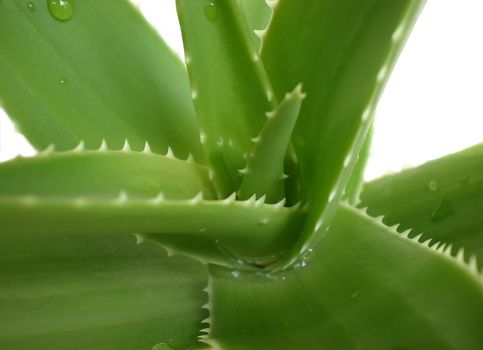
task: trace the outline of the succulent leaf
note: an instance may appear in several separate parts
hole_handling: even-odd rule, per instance
[[[309,1],[287,1],[281,0],[276,2],[270,24],[262,46],[262,58],[277,98],[301,81],[308,96],[304,102],[292,138],[300,166],[302,193],[311,209],[300,241],[294,249],[292,259],[317,243],[324,228],[329,224],[362,147],[372,120],[375,105],[401,48],[424,1],[404,0],[390,1],[382,0],[360,1],[353,0]]]
[[[280,274],[266,275],[242,273],[237,274],[218,268],[211,268],[209,288],[210,329],[208,335],[201,339],[224,350],[247,349],[350,349],[354,348],[369,349],[479,349],[483,341],[483,334],[479,331],[483,320],[483,285],[481,277],[454,258],[400,235],[357,209],[343,205],[338,209],[329,231],[325,233],[322,244],[305,260],[301,260],[293,271]]]
[[[208,162],[214,171],[214,183],[220,198],[224,198],[238,189],[242,178],[238,171],[245,165],[243,155],[250,152],[252,147],[251,139],[258,135],[265,122],[265,112],[274,107],[273,93],[258,54],[249,39],[249,31],[238,4],[237,0],[219,0],[203,1],[177,0],[177,6],[182,32],[188,70],[191,82],[192,94],[200,128],[200,139],[207,156]]]
[[[272,256],[288,249],[297,238],[297,229],[304,215],[299,209],[282,207],[277,204],[270,205],[250,199],[245,201],[225,200],[214,200],[214,191],[208,178],[207,170],[203,167],[170,157],[122,150],[106,151],[74,151],[45,154],[39,157],[17,159],[0,165],[0,219],[3,231],[24,234],[36,231],[40,236],[49,232],[78,234],[127,233],[166,235],[180,235],[177,241],[187,236],[200,237],[216,242],[232,253],[229,257],[225,255],[225,265],[234,264],[232,255],[246,259]],[[200,245],[197,254],[210,263],[211,252],[204,252],[204,247]]]
[[[94,151],[76,149],[69,151],[56,152],[50,151],[40,153],[38,157],[26,158],[19,158],[0,164],[0,196],[27,196],[40,197],[44,199],[69,199],[87,197],[95,199],[111,199],[117,197],[120,192],[124,192],[135,198],[153,198],[162,192],[167,199],[188,199],[192,198],[201,191],[208,200],[215,197],[214,190],[209,180],[208,170],[203,166],[170,157],[150,153],[130,151],[125,149],[111,150],[106,148],[106,142],[99,149]]]
[[[197,132],[196,120],[190,96],[189,82],[184,65],[146,22],[128,0],[77,0],[72,18],[63,22],[56,20],[49,12],[46,1],[34,1],[13,0],[2,2],[0,14],[0,97],[3,106],[18,128],[38,150],[53,144],[60,150],[70,149],[82,139],[88,149],[95,149],[104,138],[114,147],[120,147],[127,137],[134,149],[141,150],[145,140],[150,141],[153,151],[164,154],[168,146],[172,147],[175,154],[184,158],[191,152],[198,161],[203,160]]]
[[[267,4],[265,0],[238,0],[241,8],[246,18],[249,27],[252,31],[251,38],[254,46],[256,50],[260,50],[262,39],[268,25],[271,15],[271,9]]]
[[[462,246],[469,255],[475,254],[480,267],[483,263],[483,218],[481,214],[483,210],[483,143],[470,148],[427,163],[416,168],[405,170],[400,173],[389,175],[365,184],[361,197],[360,207],[368,207],[367,211],[371,216],[384,215],[384,222],[389,225],[399,224],[398,231],[403,231],[411,229],[410,237],[421,233],[424,240],[433,239],[437,242],[452,244],[452,253],[455,254]]]
[[[259,135],[251,140],[254,142],[253,149],[247,156],[246,165],[241,171],[243,175],[243,179],[240,187],[238,191],[239,198],[246,199],[250,197],[254,194],[258,197],[265,196],[268,203],[278,202],[285,197],[285,191],[284,180],[289,176],[284,173],[285,161],[287,150],[290,144],[290,140],[295,123],[299,114],[300,108],[305,95],[300,84],[291,92],[286,94],[282,102],[272,111],[266,112],[267,120]]]
[[[166,342],[174,349],[195,349],[199,323],[208,315],[201,307],[206,301],[206,294],[201,290],[206,286],[207,269],[191,259],[180,257],[168,258],[163,250],[151,243],[137,244],[133,235],[89,235],[79,236],[43,233],[41,238],[37,233],[20,236],[2,229],[0,238],[0,349],[42,349],[59,350],[69,348],[101,350],[136,349],[150,349],[155,343]]]

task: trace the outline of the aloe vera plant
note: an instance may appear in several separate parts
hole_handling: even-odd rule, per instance
[[[361,186],[375,107],[397,57],[425,1],[416,0],[176,0],[185,51],[184,65],[127,0],[0,1],[0,97],[3,106],[18,128],[39,151],[36,157],[14,159],[0,165],[0,349],[394,349],[480,349],[483,345],[483,291],[481,267],[483,249],[483,144]]]

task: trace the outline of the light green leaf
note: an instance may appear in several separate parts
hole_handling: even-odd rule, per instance
[[[103,138],[113,147],[120,147],[127,137],[135,150],[141,150],[147,139],[156,153],[165,153],[170,146],[178,157],[186,157],[191,151],[196,159],[202,159],[196,124],[185,67],[127,0],[88,0],[76,1],[74,13],[69,21],[57,21],[49,12],[45,0],[14,0],[2,2],[0,10],[0,98],[4,107],[17,126],[37,149],[41,149],[52,143],[62,150],[74,147],[80,140],[84,140],[88,149],[98,148]]]
[[[393,1],[379,0],[361,1],[357,0],[293,1],[281,0],[276,2],[269,28],[263,42],[261,56],[278,99],[294,85],[302,81],[307,97],[302,107],[292,139],[300,166],[303,196],[310,206],[309,217],[300,240],[294,250],[293,257],[318,243],[323,228],[329,224],[362,147],[371,123],[376,103],[401,48],[424,1],[410,0],[397,0]]]
[[[184,43],[186,60],[191,83],[192,93],[200,127],[200,138],[210,164],[214,170],[214,181],[219,197],[224,198],[238,189],[242,178],[238,171],[245,166],[244,156],[252,150],[252,139],[258,135],[265,122],[265,113],[275,107],[272,91],[257,53],[250,42],[247,25],[239,8],[237,0],[210,0],[204,1],[178,0],[177,5]]]
[[[210,330],[204,341],[225,350],[246,349],[304,349],[308,350],[325,349],[480,349],[483,342],[481,327],[483,320],[483,285],[480,275],[458,260],[400,235],[357,209],[340,206],[329,231],[325,234],[317,252],[307,260],[300,260],[295,270],[284,274],[268,275],[247,274],[212,268],[209,286]]]
[[[271,15],[271,10],[266,1],[264,0],[238,0],[245,16],[249,27],[253,31],[250,35],[254,46],[259,51],[261,44],[261,39],[269,23]]]
[[[398,174],[389,175],[365,184],[361,197],[360,207],[368,207],[367,212],[372,216],[384,215],[384,222],[389,225],[401,224],[397,228],[400,232],[411,228],[411,236],[422,233],[424,239],[433,238],[437,241],[453,244],[453,253],[463,246],[467,253],[477,255],[480,266],[483,262],[483,201],[483,143],[471,148],[427,163],[416,168],[406,170]]]
[[[300,84],[291,92],[286,94],[283,100],[276,109],[267,113],[267,120],[263,128],[258,136],[252,140],[254,143],[253,149],[247,157],[247,164],[245,168],[239,171],[244,175],[238,193],[239,198],[244,199],[248,198],[254,194],[258,197],[266,195],[266,202],[273,203],[279,201],[284,197],[285,189],[284,182],[287,176],[284,172],[285,162],[285,158],[290,142],[290,138],[298,116],[302,102],[305,97]]]
[[[206,199],[214,198],[214,190],[211,185],[207,169],[192,162],[185,161],[174,158],[169,154],[165,156],[154,154],[150,152],[133,152],[126,147],[117,151],[102,148],[95,151],[87,151],[80,148],[63,152],[45,152],[37,157],[29,158],[18,158],[8,162],[0,164],[0,196],[26,196],[41,197],[45,199],[72,199],[85,197],[93,199],[111,199],[118,196],[121,191],[137,198],[149,198],[156,197],[161,191],[166,198],[173,199],[185,199],[192,198],[201,191]]]
[[[2,224],[2,232],[15,232],[20,235],[35,232],[41,237],[45,233],[70,234],[135,233],[161,236],[158,242],[181,242],[180,247],[185,244],[190,255],[203,257],[205,261],[223,263],[219,253],[213,261],[213,242],[218,242],[216,250],[225,249],[224,264],[230,266],[236,264],[238,259],[264,258],[271,261],[279,257],[274,255],[287,250],[297,239],[297,229],[304,215],[299,209],[283,207],[283,203],[269,205],[260,200],[235,201],[234,195],[225,200],[214,200],[214,190],[211,186],[206,169],[193,163],[155,154],[127,151],[78,151],[53,153],[34,158],[20,158],[0,165],[0,220]],[[203,245],[193,245],[200,242],[200,238],[209,242]],[[198,239],[191,243],[187,242],[191,236]],[[173,235],[179,235],[175,240],[169,239]]]
[[[207,272],[205,268],[191,259],[179,257],[167,258],[163,250],[149,243],[137,245],[133,235],[96,235],[76,236],[51,234],[20,236],[14,233],[2,232],[0,238],[0,349],[40,349],[59,350],[72,349],[115,350],[124,349],[128,350],[149,349],[156,344],[164,342],[174,349],[197,349],[196,339],[202,321],[208,314],[200,308],[206,301],[206,295],[202,290],[206,285]]]
[[[369,130],[363,145],[358,156],[351,175],[349,180],[344,191],[343,199],[347,200],[350,204],[354,205],[358,203],[360,194],[364,181],[364,177],[366,165],[370,155],[372,140],[374,132],[374,128],[372,125]]]

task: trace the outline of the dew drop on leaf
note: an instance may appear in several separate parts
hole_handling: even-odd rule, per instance
[[[433,192],[434,192],[438,191],[439,187],[439,185],[437,181],[433,180],[431,180],[428,184],[428,189]]]
[[[215,21],[217,18],[217,6],[214,0],[208,0],[205,4],[204,8],[204,12],[207,19],[211,21]]]
[[[35,4],[31,1],[28,1],[27,6],[27,7],[30,12],[35,12],[36,6],[35,8]]]
[[[453,206],[450,200],[446,199],[443,200],[443,201],[434,208],[431,219],[432,222],[438,222],[453,214],[454,213]]]
[[[63,78],[59,79],[59,84],[62,86],[66,86],[67,84],[67,79]]]
[[[74,13],[74,6],[75,0],[47,0],[48,8],[50,14],[56,19],[60,21],[68,21],[73,17]]]

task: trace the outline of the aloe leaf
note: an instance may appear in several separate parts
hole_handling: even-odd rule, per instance
[[[149,349],[159,343],[167,343],[173,349],[193,349],[197,347],[196,338],[202,320],[208,315],[201,307],[206,301],[206,295],[202,290],[206,285],[207,272],[205,267],[188,258],[177,257],[167,258],[163,250],[149,243],[137,245],[133,235],[100,235],[72,236],[45,233],[40,240],[38,235],[18,236],[15,232],[1,232],[0,237],[0,349],[64,349],[68,348],[102,350],[135,349]]]
[[[236,261],[230,262],[229,257],[236,257],[247,261],[256,257],[261,264],[265,261],[260,259],[276,260],[279,253],[287,250],[298,238],[296,231],[303,217],[301,212],[296,209],[247,201],[234,201],[230,203],[221,201],[206,201],[198,197],[186,200],[171,200],[158,197],[137,199],[122,193],[119,197],[103,199],[84,197],[64,199],[29,196],[0,196],[0,220],[2,224],[2,231],[16,233],[20,235],[36,232],[41,240],[43,233],[70,234],[74,235],[111,233],[116,234],[131,233],[165,235],[181,235],[184,239],[188,236],[205,238],[219,242],[221,247],[232,254],[226,258],[225,265],[232,266]],[[210,251],[205,258],[209,263]],[[197,248],[202,252],[203,246]]]
[[[302,259],[294,270],[285,274],[257,275],[211,268],[209,291],[210,331],[202,339],[213,347],[227,350],[242,349],[466,349],[480,349],[483,339],[481,328],[483,321],[483,286],[481,276],[476,270],[471,270],[463,261],[402,236],[357,209],[347,206],[340,206],[329,230],[325,234],[317,252],[306,261]]]
[[[85,0],[75,2],[74,13],[71,19],[66,21],[58,21],[50,14],[45,0],[20,1],[3,1],[0,11],[0,98],[7,112],[20,130],[37,149],[42,149],[52,143],[60,150],[72,148],[81,140],[85,141],[87,149],[97,148],[104,138],[114,147],[120,147],[127,137],[135,150],[140,150],[147,139],[156,153],[164,153],[170,146],[177,156],[186,157],[190,151],[197,160],[203,159],[198,139],[195,115],[190,96],[189,82],[184,65],[127,0]]]
[[[245,199],[251,197],[254,193],[257,197],[266,196],[266,201],[270,203],[277,202],[284,198],[285,189],[284,182],[287,176],[284,172],[285,160],[285,156],[290,143],[290,138],[296,121],[299,114],[301,104],[305,97],[300,84],[291,92],[286,94],[283,100],[275,110],[266,113],[267,120],[259,135],[252,140],[254,143],[253,150],[248,154],[246,167],[240,171],[243,175],[243,179],[238,192],[239,198]]]
[[[257,53],[250,42],[247,24],[239,8],[237,0],[211,0],[203,1],[177,0],[177,6],[185,50],[186,61],[191,83],[192,93],[200,127],[200,139],[210,164],[214,171],[214,181],[219,197],[225,197],[238,189],[242,178],[238,171],[245,166],[244,155],[249,153],[252,148],[251,139],[257,136],[265,122],[265,112],[275,107],[272,91]]]
[[[352,173],[344,191],[343,199],[347,200],[350,204],[354,205],[358,203],[361,190],[364,182],[364,178],[365,170],[370,154],[372,141],[375,127],[371,126],[365,139],[362,147],[359,154],[358,154],[356,162],[352,171]]]
[[[118,196],[121,191],[133,196],[145,199],[155,197],[161,192],[169,199],[186,199],[194,197],[201,191],[206,198],[214,198],[214,191],[209,180],[209,174],[207,169],[194,163],[177,159],[169,153],[164,156],[151,153],[148,149],[144,152],[131,151],[126,143],[124,148],[116,151],[102,147],[98,150],[84,150],[81,146],[71,151],[55,152],[45,151],[37,157],[29,158],[17,158],[8,162],[0,164],[0,193],[1,197],[10,196],[27,196],[40,197],[44,199],[69,199],[87,197],[94,199],[111,199]]]
[[[234,195],[224,200],[212,200],[214,193],[205,168],[185,161],[149,153],[104,150],[100,151],[76,151],[53,153],[34,158],[18,159],[0,165],[0,220],[2,224],[2,232],[15,232],[22,235],[36,231],[40,238],[43,233],[74,234],[131,233],[164,235],[181,235],[177,238],[199,237],[215,241],[236,256],[249,258],[266,256],[273,260],[273,255],[287,249],[297,239],[296,230],[303,216],[300,209],[283,207],[283,202],[269,205],[260,200],[235,201]],[[211,248],[204,256],[209,262],[212,255]],[[197,246],[198,254],[203,255],[204,246]]]
[[[261,44],[261,38],[267,27],[271,16],[271,10],[266,1],[264,0],[238,0],[241,8],[246,18],[249,27],[253,32],[250,36],[252,40],[254,47],[259,51]]]
[[[477,255],[479,264],[483,264],[483,218],[481,214],[483,210],[483,143],[470,148],[427,163],[416,168],[405,170],[400,173],[386,176],[365,184],[361,197],[360,206],[368,207],[367,212],[372,216],[384,215],[384,222],[389,225],[401,224],[397,227],[399,231],[411,229],[411,235],[423,234],[424,239],[433,238],[438,241],[453,245],[453,254],[460,248],[464,246],[466,253]]]
[[[301,81],[307,96],[300,113],[292,139],[300,165],[302,190],[305,200],[310,204],[310,213],[300,241],[294,249],[293,256],[315,245],[319,240],[324,227],[329,224],[361,149],[370,126],[375,105],[401,48],[424,1],[402,0],[390,1],[382,0],[360,1],[356,0],[296,1],[275,1],[273,15],[262,46],[262,58],[277,98]]]

